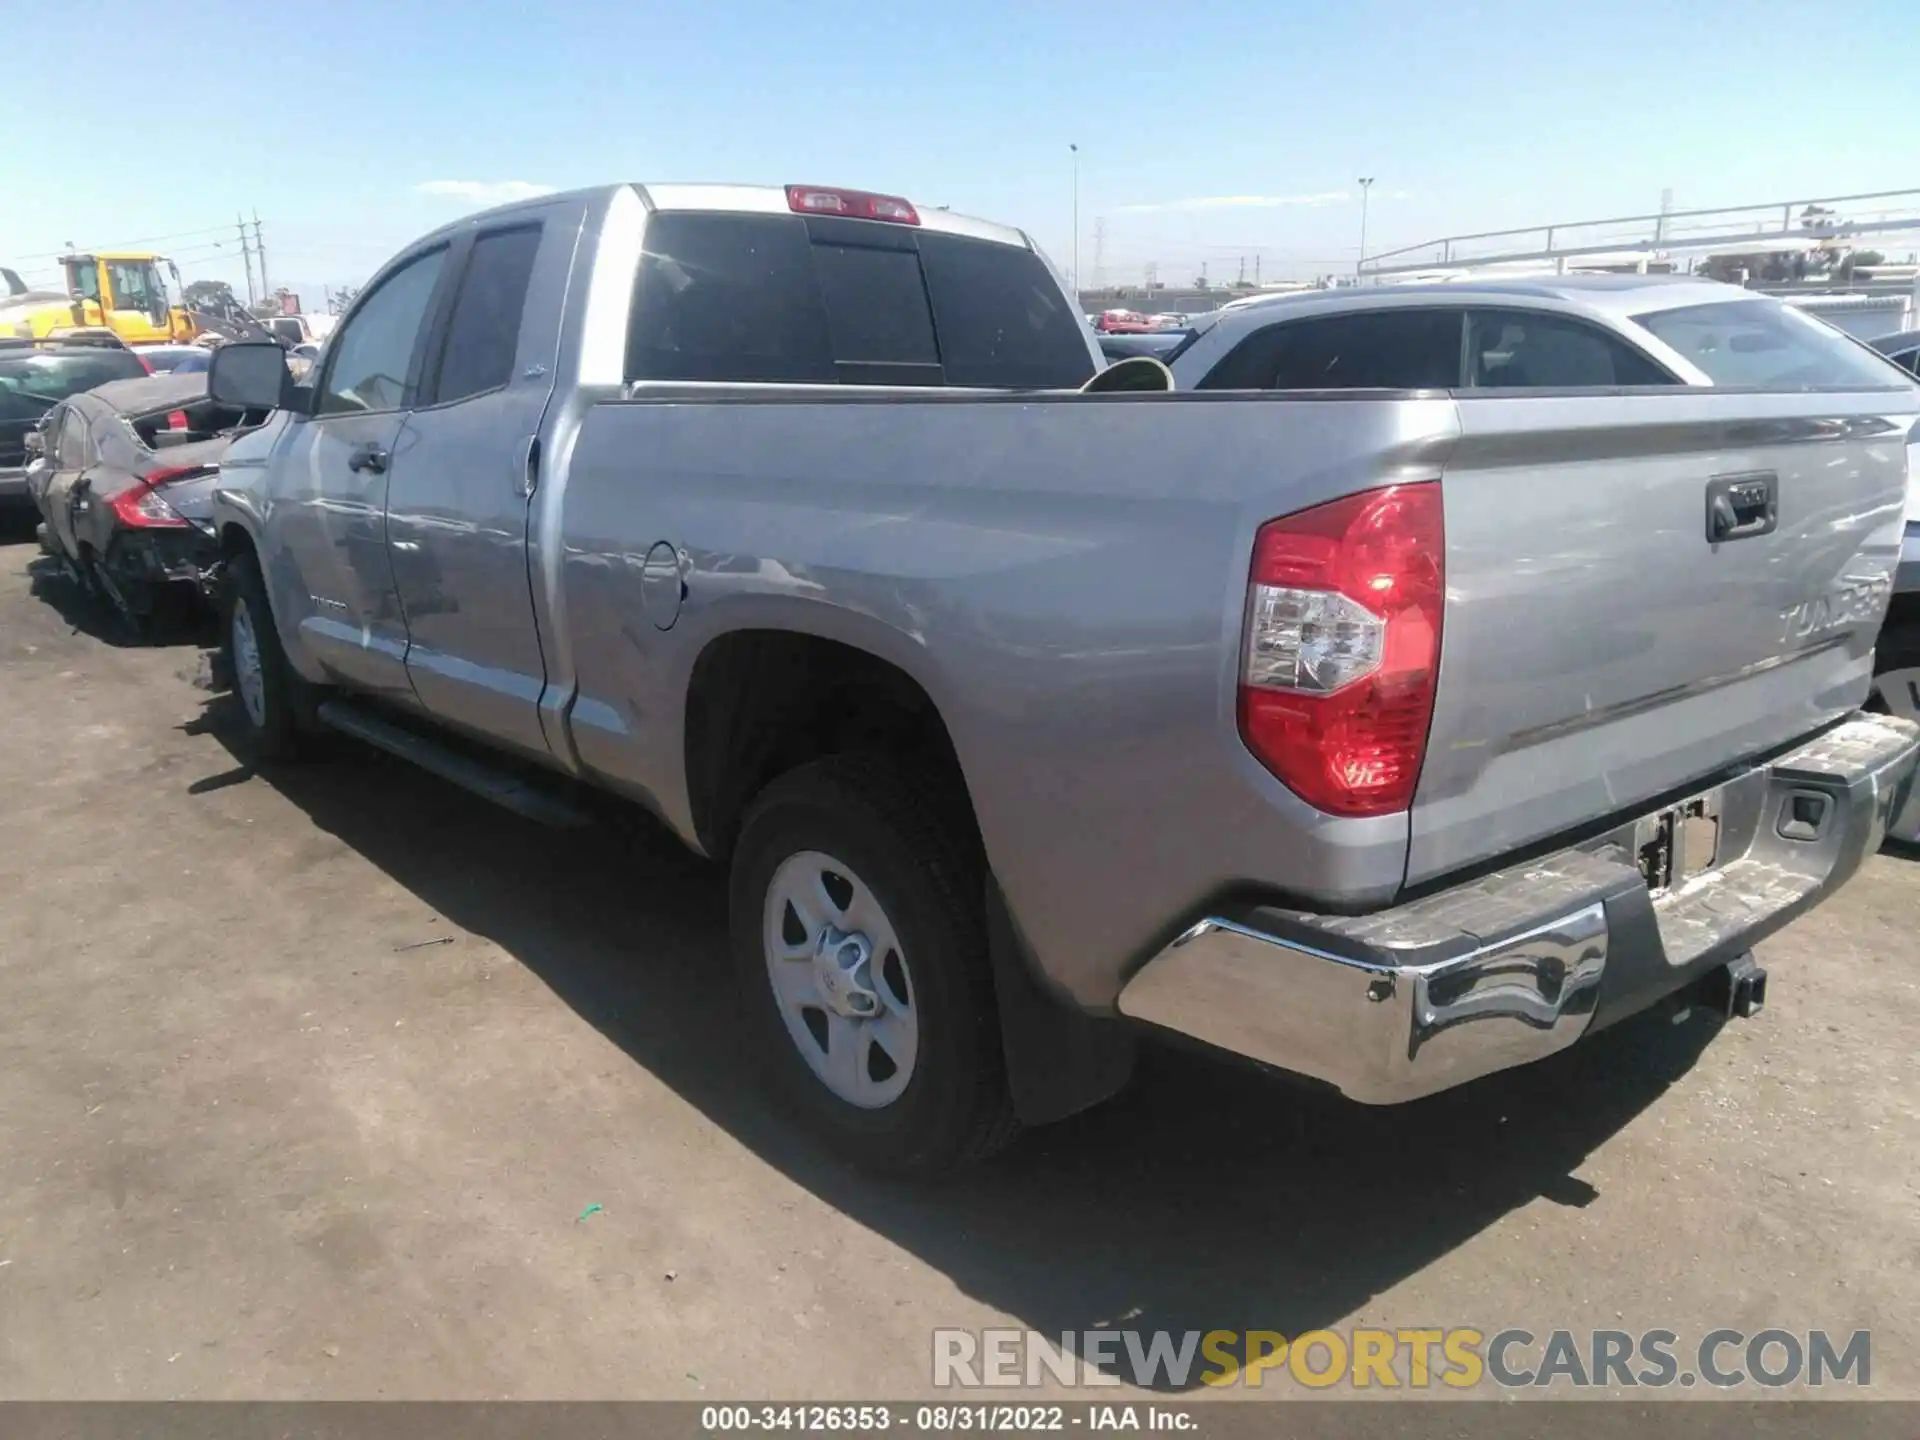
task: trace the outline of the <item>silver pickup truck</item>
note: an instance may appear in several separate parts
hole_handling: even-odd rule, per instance
[[[1082,393],[1101,362],[1062,281],[1022,233],[884,196],[822,187],[620,186],[541,199],[461,221],[411,245],[368,285],[307,383],[295,386],[276,347],[223,346],[211,379],[217,398],[279,414],[228,451],[215,504],[228,572],[227,652],[250,741],[275,757],[327,726],[408,756],[521,811],[564,824],[598,791],[647,807],[690,846],[728,865],[745,1057],[766,1066],[775,1095],[857,1160],[921,1170],[988,1153],[1018,1129],[1091,1105],[1124,1084],[1141,1023],[1172,1029],[1376,1103],[1409,1100],[1552,1052],[1683,990],[1744,1014],[1764,996],[1751,945],[1828,895],[1871,854],[1911,781],[1920,729],[1860,711],[1899,547],[1915,392],[1892,381],[1775,390],[1651,385]]]

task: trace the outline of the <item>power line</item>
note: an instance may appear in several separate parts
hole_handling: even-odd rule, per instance
[[[202,229],[81,247],[75,252],[65,250],[53,252],[42,252],[22,257],[29,260],[48,259],[58,260],[67,253],[109,252],[176,239],[191,238],[202,235],[223,232],[226,226],[215,226]]]

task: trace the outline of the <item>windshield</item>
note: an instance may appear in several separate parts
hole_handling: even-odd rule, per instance
[[[44,354],[0,355],[0,420],[37,419],[66,397],[110,381],[146,374],[145,370],[131,353],[106,351],[96,354]]]
[[[1753,298],[1639,314],[1634,321],[1671,347],[1707,375],[1714,385],[1768,388],[1841,387],[1884,388],[1902,378],[1888,362],[1821,321],[1775,301]]]

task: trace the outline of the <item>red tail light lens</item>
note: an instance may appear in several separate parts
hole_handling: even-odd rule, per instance
[[[1423,760],[1436,687],[1444,606],[1444,532],[1440,484],[1436,481],[1371,490],[1270,522],[1257,534],[1251,572],[1238,710],[1241,735],[1252,753],[1289,788],[1322,811],[1347,817],[1392,813],[1410,806]]]
[[[183,410],[176,410],[167,415],[167,426],[170,431],[185,431],[191,428],[187,413]]]
[[[119,493],[110,501],[110,507],[121,524],[134,529],[187,528],[190,522],[176,512],[160,492],[166,485],[211,473],[211,467],[203,466],[161,468],[149,473],[142,482]]]
[[[789,206],[795,213],[833,215],[918,226],[920,222],[916,209],[905,198],[827,187],[788,185],[786,191]]]

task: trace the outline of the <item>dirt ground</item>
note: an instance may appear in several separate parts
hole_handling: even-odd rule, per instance
[[[933,1327],[1248,1329],[1469,1324],[1484,1328],[1873,1329],[1873,1391],[1920,1397],[1920,1122],[1914,1065],[1920,1021],[1915,862],[1883,854],[1843,895],[1765,947],[1771,1008],[1753,1023],[1630,1024],[1543,1065],[1395,1111],[1362,1111],[1207,1055],[1155,1046],[1118,1102],[1027,1138],[993,1165],[934,1187],[883,1183],[837,1168],[767,1116],[747,1075],[726,990],[722,875],[663,840],[543,831],[371,751],[255,774],[222,743],[224,704],[193,687],[194,645],[121,645],[56,580],[34,579],[36,547],[15,535],[0,553],[0,1398],[908,1397],[929,1393]]]

